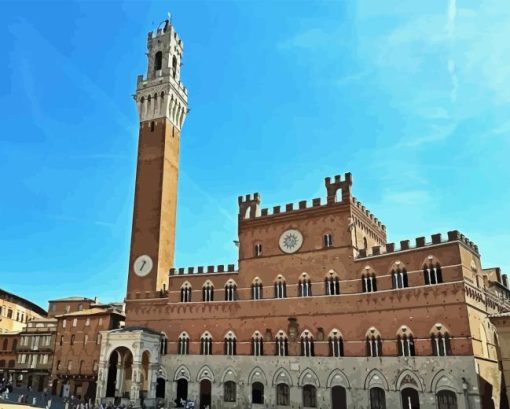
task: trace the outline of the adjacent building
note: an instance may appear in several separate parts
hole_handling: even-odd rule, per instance
[[[16,349],[17,355],[17,362],[16,367],[19,375],[17,385],[40,392],[47,391],[50,377],[55,349],[55,341],[57,325],[57,320],[54,318],[38,318],[28,322],[26,328],[19,334],[20,338]]]
[[[173,268],[180,133],[187,111],[187,91],[179,78],[184,44],[168,20],[147,36],[148,74],[138,78],[135,98],[140,116],[139,140],[133,224],[126,299],[126,327],[103,332],[97,382],[97,400],[116,400],[137,406],[156,406],[158,400],[179,405],[182,400],[195,400],[201,408],[238,408],[475,409],[508,408],[498,353],[497,333],[488,316],[510,310],[507,279],[499,269],[483,269],[478,246],[456,230],[393,243],[387,240],[387,227],[353,195],[353,176],[349,173],[324,179],[325,197],[261,209],[261,195],[257,193],[238,197],[238,265]],[[66,360],[55,357],[61,376],[75,374],[81,357],[72,357],[70,349],[84,341],[75,320],[83,317],[67,313],[59,317],[59,342],[66,346]]]
[[[25,328],[27,322],[32,319],[46,317],[46,311],[37,305],[15,294],[0,289],[0,333],[19,332]]]
[[[101,340],[101,332],[120,328],[124,322],[123,304],[102,304],[95,300],[77,297],[50,301],[50,314],[56,318],[55,352],[52,363],[51,388],[53,394],[68,397],[73,396],[83,400],[95,399]]]
[[[17,358],[16,353],[17,346],[19,342],[19,333],[0,333],[0,380],[4,380],[14,384],[16,383],[19,377],[19,373],[17,372],[16,363]]]

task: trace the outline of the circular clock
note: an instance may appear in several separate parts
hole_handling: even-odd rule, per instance
[[[151,271],[153,267],[153,262],[150,256],[146,255],[141,255],[134,261],[133,266],[134,273],[141,277],[148,275]]]
[[[279,243],[280,248],[283,252],[288,253],[293,253],[299,250],[302,245],[303,241],[303,236],[298,230],[292,229],[286,231],[280,236]]]

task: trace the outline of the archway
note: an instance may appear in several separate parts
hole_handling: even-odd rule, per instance
[[[458,409],[457,402],[457,398],[455,393],[451,391],[446,390],[442,390],[437,393],[437,399],[438,409]]]
[[[346,392],[345,388],[341,386],[334,386],[331,390],[331,405],[332,409],[347,409]]]
[[[181,401],[186,401],[188,396],[188,382],[185,378],[181,378],[177,380],[177,392],[176,403],[176,407],[184,407],[181,403]]]
[[[133,356],[130,350],[125,347],[119,347],[111,353],[108,363],[108,373],[106,389],[106,397],[129,397],[130,393],[132,376],[132,372]]]
[[[200,382],[200,409],[205,409],[207,405],[209,408],[211,404],[211,383],[209,380],[205,379]]]
[[[420,407],[419,399],[419,395],[417,390],[412,388],[406,388],[401,391],[402,405],[402,409],[419,409]]]
[[[164,378],[158,377],[156,383],[156,398],[160,398],[164,399],[165,397],[165,386],[166,382]]]

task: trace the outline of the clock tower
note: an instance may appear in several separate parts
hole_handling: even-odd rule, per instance
[[[146,77],[138,75],[135,99],[140,117],[136,180],[128,280],[127,298],[153,298],[155,292],[165,289],[169,270],[173,266],[174,256],[180,134],[187,112],[187,91],[180,79],[180,70],[183,51],[183,44],[170,21],[166,20],[157,28],[155,33],[149,32],[147,40],[147,49],[148,65]]]

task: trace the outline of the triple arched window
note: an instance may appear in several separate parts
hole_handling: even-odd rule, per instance
[[[325,282],[325,294],[328,295],[339,295],[340,293],[340,281],[338,275],[332,271],[330,271],[329,275],[326,277]]]
[[[380,334],[375,328],[371,328],[368,332],[366,338],[366,348],[367,356],[372,357],[378,357],[382,356],[382,342]]]
[[[434,356],[446,356],[451,355],[450,337],[446,329],[440,324],[436,324],[431,332],[431,337],[432,351]]]
[[[183,332],[179,337],[178,342],[178,354],[181,355],[188,355],[189,353],[189,337],[187,333]]]
[[[237,287],[234,281],[233,280],[229,280],[225,286],[225,301],[235,301],[237,298]]]
[[[251,286],[251,298],[254,300],[258,300],[263,298],[263,287],[262,283],[258,277],[256,278],[255,278]]]
[[[287,294],[286,293],[286,284],[285,280],[282,276],[278,276],[278,277],[274,284],[274,294],[275,298],[286,298]]]
[[[298,284],[298,295],[301,297],[305,297],[312,296],[312,286],[311,281],[309,277],[306,273],[303,273],[300,278]]]
[[[207,281],[204,285],[202,289],[202,295],[203,301],[207,302],[211,302],[214,301],[214,287],[211,282]]]
[[[366,274],[362,274],[362,289],[364,293],[369,292],[373,292],[377,291],[377,283],[375,273],[371,273],[367,272]]]
[[[263,337],[258,331],[253,335],[251,343],[252,349],[252,355],[255,356],[260,356],[264,355],[263,346]]]
[[[343,345],[343,339],[339,331],[337,330],[332,330],[329,336],[329,355],[335,357],[339,357],[344,356]]]
[[[192,290],[191,284],[189,282],[185,282],[181,287],[181,302],[185,303],[186,302],[191,302]]]
[[[415,356],[415,348],[413,336],[411,331],[407,327],[403,326],[400,329],[397,335],[397,343],[398,355],[407,357],[411,356]]]
[[[314,350],[314,343],[313,338],[309,331],[304,331],[301,337],[301,356],[305,356],[310,357],[315,355]]]
[[[201,343],[200,354],[203,355],[212,355],[212,344],[213,346],[211,334],[207,333],[206,333],[202,335],[201,339]]]
[[[284,332],[280,331],[277,335],[275,341],[275,355],[280,356],[288,356],[288,339]]]
[[[392,285],[393,289],[400,289],[408,287],[408,283],[407,272],[405,267],[400,267],[400,265],[398,265],[393,268],[391,273],[392,277]]]
[[[226,335],[224,339],[224,354],[227,355],[236,355],[236,338],[234,334],[230,331]]]
[[[443,282],[441,266],[438,262],[434,264],[431,260],[429,263],[424,265],[423,268],[424,281],[426,285],[438,284]]]

